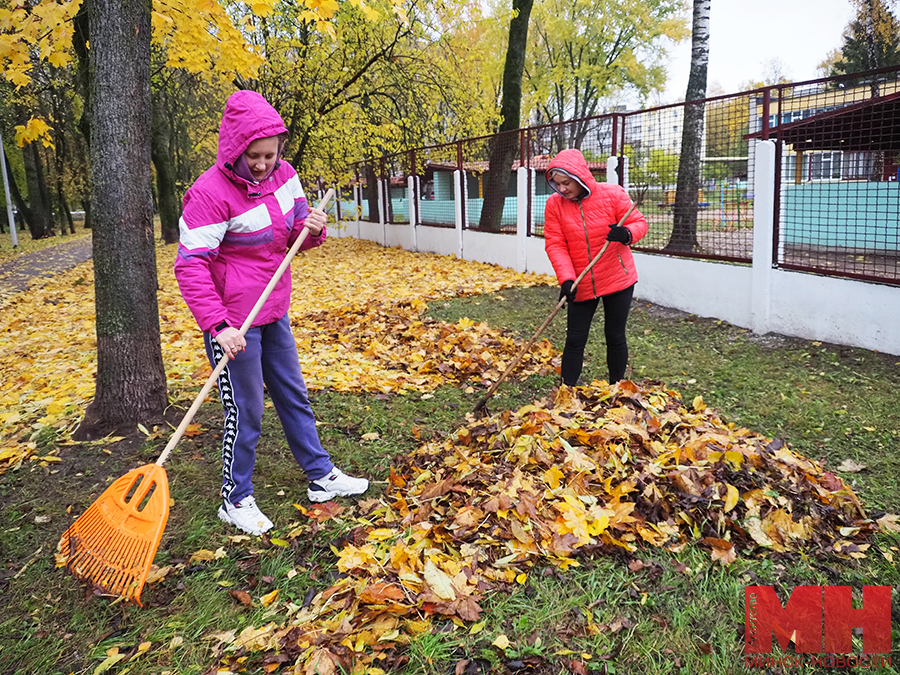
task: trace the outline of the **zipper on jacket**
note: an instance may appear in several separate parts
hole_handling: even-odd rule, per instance
[[[589,236],[582,204],[579,200],[579,208],[581,215],[583,227],[585,235],[589,261],[593,259],[592,253],[589,240]],[[593,297],[597,297],[597,293],[593,267],[590,271],[591,280],[593,292]]]
[[[617,253],[617,256],[624,272],[628,275],[628,270],[623,261],[620,254]]]

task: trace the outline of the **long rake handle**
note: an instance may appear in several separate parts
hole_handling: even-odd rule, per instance
[[[227,365],[229,358],[226,353],[219,361],[203,386],[161,454],[155,463],[161,466],[182,437],[197,411],[216,382],[219,375]],[[288,267],[308,234],[309,230],[304,228],[288,252],[240,328],[240,335],[244,336],[285,271]],[[329,189],[323,197],[317,208],[324,210],[334,194],[334,189]]]
[[[489,399],[496,391],[500,385],[519,364],[538,338],[567,302],[566,297],[563,296],[550,314],[541,325],[529,341],[498,380],[490,387],[488,391],[475,407],[474,412],[481,410]],[[584,277],[601,258],[606,251],[610,243],[608,238],[599,252],[574,281],[572,288],[574,291]],[[617,226],[622,226],[635,208],[636,204],[632,203],[629,209],[619,222]]]

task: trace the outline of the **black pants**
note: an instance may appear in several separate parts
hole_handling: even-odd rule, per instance
[[[601,298],[604,306],[604,331],[607,348],[607,363],[609,371],[609,382],[613,383],[623,379],[628,361],[628,351],[626,333],[626,325],[634,290],[634,284],[626,289],[588,301],[569,303],[567,311],[567,332],[565,345],[562,357],[561,372],[563,384],[575,386],[582,371],[585,347],[587,342],[593,317]]]

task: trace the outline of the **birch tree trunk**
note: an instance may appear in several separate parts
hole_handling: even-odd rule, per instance
[[[705,108],[703,103],[685,105],[679,168],[677,177],[675,201],[673,205],[674,221],[671,237],[664,250],[676,252],[689,252],[698,248],[697,231],[698,198],[701,174],[701,157]],[[709,23],[711,0],[694,0],[693,5],[691,66],[685,101],[691,101],[706,98],[709,46]]]
[[[109,430],[160,419],[167,403],[165,374],[161,355],[150,171],[150,94],[149,81],[151,0],[121,3],[117,0],[90,0],[91,163],[97,350],[96,394],[75,436],[80,440],[95,438]]]

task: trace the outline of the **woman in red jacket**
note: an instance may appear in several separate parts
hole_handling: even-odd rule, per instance
[[[581,151],[569,148],[560,152],[550,163],[546,177],[555,194],[550,196],[545,206],[545,249],[561,285],[560,298],[566,297],[568,302],[566,340],[562,358],[561,374],[564,385],[575,386],[581,373],[585,348],[594,314],[601,299],[604,307],[604,328],[610,384],[623,379],[628,361],[626,326],[637,275],[629,244],[639,241],[648,231],[648,223],[636,208],[620,228],[618,224],[631,206],[631,200],[626,191],[618,185],[596,182]],[[608,240],[609,248],[574,289],[573,283]]]

